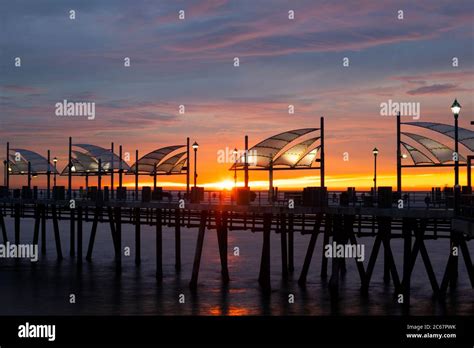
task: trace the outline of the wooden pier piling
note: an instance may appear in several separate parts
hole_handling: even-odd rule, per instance
[[[141,233],[140,208],[135,208],[134,210],[135,224],[135,263],[138,267],[139,266],[141,262]]]
[[[288,218],[288,266],[288,270],[291,274],[294,270],[294,215],[289,213]]]
[[[14,224],[15,240],[15,244],[18,245],[20,244],[20,217],[21,212],[20,205],[19,203],[16,203],[14,207]]]
[[[118,206],[114,208],[115,222],[115,237],[116,243],[115,247],[116,253],[115,252],[116,258],[115,257],[116,268],[116,272],[120,272],[122,268],[122,210],[120,206]]]
[[[75,213],[74,209],[71,209],[70,212],[70,256],[72,259],[75,255]]]
[[[181,269],[181,235],[180,214],[180,209],[176,208],[178,209],[175,209],[175,269],[178,273]],[[171,210],[170,212],[170,220],[171,218]]]
[[[161,282],[163,278],[163,271],[162,240],[162,210],[158,208],[157,210],[156,208],[156,277],[159,282]]]
[[[82,246],[83,240],[83,209],[82,207],[78,207],[77,212],[77,262],[78,268],[82,266],[83,259],[82,261],[83,255],[83,244]]]
[[[318,235],[319,235],[320,231],[321,224],[323,219],[323,214],[317,214],[316,218],[308,247],[305,258],[303,266],[298,282],[299,286],[305,286],[308,272],[316,244]],[[324,247],[323,252],[324,254]]]
[[[228,269],[228,255],[227,257],[228,245],[227,212],[216,211],[215,214],[216,228],[216,232],[221,264],[221,270],[222,278],[224,283],[228,283],[230,279]]]
[[[194,260],[191,280],[189,284],[190,289],[194,292],[197,288],[197,284],[200,266],[203,246],[205,234],[207,217],[208,215],[208,211],[202,209],[201,214],[199,228]]]
[[[58,260],[62,260],[63,256],[62,253],[60,236],[58,219],[57,212],[57,207],[53,203],[52,208],[52,212],[53,226],[55,241],[57,256]]]
[[[95,209],[94,213],[93,222],[90,235],[87,253],[86,258],[87,261],[91,261],[94,244],[99,220],[99,215],[101,211],[99,206],[98,205]]]
[[[271,290],[271,282],[270,273],[271,269],[270,254],[270,236],[272,220],[272,215],[266,212],[263,217],[263,240],[261,260],[260,266],[259,283],[264,293],[269,293]]]
[[[280,230],[281,250],[282,276],[283,280],[288,280],[288,248],[286,220],[286,216],[284,213],[280,214]]]

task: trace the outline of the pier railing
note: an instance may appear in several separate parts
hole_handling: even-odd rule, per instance
[[[184,190],[166,190],[160,191],[159,197],[144,194],[142,189],[125,191],[120,198],[117,190],[111,191],[107,186],[98,191],[96,187],[88,189],[72,189],[72,199],[83,201],[87,200],[92,201],[99,199],[105,201],[137,201],[141,202],[158,201],[177,204],[182,200],[188,202],[189,200]],[[453,209],[453,195],[443,192],[437,195],[427,191],[404,191],[401,198],[404,209]],[[272,195],[273,199],[269,200],[269,192],[265,190],[254,190],[253,194],[254,198],[249,202],[249,206],[264,206],[287,207],[290,203],[294,206],[302,206],[302,191],[277,191]],[[48,190],[35,188],[25,195],[25,190],[15,189],[3,190],[0,195],[0,200],[17,199],[54,200],[54,187],[48,194]],[[232,191],[226,190],[206,190],[200,202],[215,205],[237,205],[236,199]],[[347,205],[355,207],[367,207],[367,198],[372,198],[369,205],[377,207],[377,201],[373,197],[373,191],[358,191],[348,199]],[[461,214],[472,217],[474,208],[473,194],[462,194],[461,199]],[[327,192],[326,206],[341,206],[341,197],[348,192],[337,190]],[[397,207],[400,203],[394,192],[392,206]],[[60,200],[69,198],[66,191]]]

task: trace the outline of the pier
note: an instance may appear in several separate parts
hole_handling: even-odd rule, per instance
[[[7,143],[7,160],[5,164],[4,186],[0,187],[0,226],[4,244],[13,232],[15,244],[20,244],[23,219],[35,219],[32,244],[40,246],[42,254],[46,252],[46,233],[53,233],[58,262],[65,257],[75,258],[78,270],[85,261],[94,263],[94,244],[98,231],[110,230],[115,254],[115,272],[122,273],[122,224],[133,225],[135,234],[134,253],[136,266],[140,268],[142,225],[155,226],[156,242],[155,252],[157,285],[163,280],[163,232],[174,231],[174,271],[181,272],[181,244],[182,228],[194,228],[198,231],[192,269],[189,275],[189,289],[199,292],[199,274],[206,233],[215,233],[218,244],[222,281],[231,287],[232,277],[228,268],[228,233],[261,233],[262,243],[259,272],[255,275],[263,294],[271,293],[271,234],[277,234],[281,248],[281,279],[288,282],[295,271],[294,234],[308,235],[308,244],[298,280],[299,286],[305,287],[313,258],[321,258],[320,278],[326,279],[331,297],[339,297],[339,280],[347,271],[346,262],[355,262],[362,295],[369,295],[374,267],[378,263],[383,264],[383,281],[392,287],[401,304],[409,306],[412,274],[416,261],[421,258],[434,295],[443,300],[449,287],[456,288],[460,261],[465,264],[470,283],[474,289],[474,272],[468,246],[474,235],[474,198],[471,185],[472,155],[463,156],[457,152],[459,142],[469,149],[473,146],[474,132],[455,126],[424,122],[401,123],[400,114],[396,118],[397,142],[397,187],[377,187],[376,167],[378,150],[374,148],[374,186],[369,192],[358,191],[352,186],[341,192],[328,191],[325,181],[325,129],[323,116],[318,128],[294,129],[268,138],[249,148],[249,139],[245,135],[243,155],[235,149],[231,169],[237,184],[237,171],[244,171],[244,187],[235,187],[230,191],[207,191],[197,185],[197,153],[199,145],[187,138],[186,145],[173,145],[159,148],[140,157],[135,150],[135,163],[130,166],[123,159],[122,145],[116,155],[113,142],[109,149],[89,144],[75,144],[69,137],[69,152],[67,165],[61,173],[57,170],[55,157],[52,165],[49,149],[46,158],[30,150],[14,149]],[[455,187],[433,188],[429,193],[410,192],[402,189],[402,168],[455,167]],[[274,172],[281,170],[314,170],[318,172],[319,186],[296,191],[279,191],[273,184]],[[361,237],[372,237],[373,245],[367,262],[354,258],[328,258],[324,251],[327,245],[339,245],[357,248]],[[446,252],[447,261],[441,279],[437,279],[425,241],[449,239],[450,247]],[[402,131],[402,126],[422,127],[454,138],[457,160],[450,164],[453,149],[430,138]],[[159,175],[185,175],[186,191],[166,191],[156,185]],[[268,172],[269,191],[250,190],[249,172],[256,170]],[[403,260],[401,269],[397,268],[390,242],[395,239],[403,239]],[[10,175],[27,175],[27,185],[16,189],[10,187]],[[46,175],[47,189],[32,187],[30,179],[36,175]],[[462,165],[467,169],[468,186],[460,187],[459,182],[459,169]],[[140,175],[153,176],[153,187],[139,185]],[[132,190],[123,185],[123,175],[134,175]],[[56,175],[67,176],[68,187],[56,185]],[[85,178],[85,187],[73,188],[73,177]],[[84,222],[92,222],[89,240],[84,240]],[[65,238],[69,240],[69,252],[63,252],[60,241]],[[13,218],[13,231],[6,230],[5,217]],[[58,229],[61,220],[70,222],[68,231]],[[318,237],[324,239],[322,251],[315,250]],[[89,179],[97,178],[97,186],[90,186]],[[193,184],[191,188],[191,162],[194,167]],[[413,165],[401,163],[410,156]],[[110,186],[103,185],[106,178],[110,179]],[[113,179],[118,175],[118,187]],[[195,155],[192,162],[191,147]],[[384,258],[378,257],[382,249]]]
[[[262,234],[262,249],[258,281],[264,294],[270,292],[270,267],[276,267],[270,264],[270,233],[277,233],[281,242],[281,278],[288,281],[288,274],[294,272],[294,234],[309,235],[308,246],[301,272],[298,276],[298,284],[304,288],[313,257],[320,257],[322,261],[320,272],[321,279],[329,277],[328,285],[331,294],[337,298],[339,277],[346,271],[346,262],[356,262],[362,294],[368,294],[374,266],[378,262],[384,263],[384,280],[391,283],[395,294],[403,294],[405,304],[409,304],[411,274],[417,258],[422,258],[434,295],[442,299],[449,286],[455,287],[458,274],[458,258],[462,259],[466,266],[471,284],[474,287],[474,272],[467,244],[473,238],[472,201],[463,210],[467,215],[455,218],[453,209],[416,207],[403,209],[392,207],[391,202],[379,200],[378,204],[366,206],[359,200],[345,201],[346,193],[340,193],[338,203],[317,204],[295,205],[292,209],[283,199],[276,203],[238,205],[222,193],[208,194],[209,200],[197,203],[183,202],[176,197],[168,201],[110,200],[74,199],[75,208],[70,208],[71,200],[7,198],[0,199],[0,224],[4,243],[8,240],[7,236],[14,232],[14,244],[24,242],[21,237],[23,219],[34,219],[34,239],[28,242],[39,246],[42,253],[46,252],[46,233],[53,233],[58,262],[65,257],[75,258],[78,268],[82,267],[83,262],[94,262],[94,240],[98,231],[110,230],[115,254],[116,272],[122,272],[122,224],[132,224],[135,228],[134,262],[139,268],[141,257],[141,226],[146,224],[156,228],[156,276],[158,284],[163,278],[162,236],[165,227],[175,234],[175,271],[181,271],[181,227],[196,228],[198,232],[193,266],[189,285],[191,290],[198,291],[199,273],[205,233],[216,233],[223,282],[231,283],[232,277],[227,266],[228,233],[235,231]],[[357,245],[359,237],[373,237],[373,246],[367,265],[356,260],[326,258],[322,249],[320,253],[315,249],[317,237],[323,238],[325,244],[335,243]],[[436,278],[425,244],[425,240],[433,240],[450,238],[452,247],[459,253],[446,252],[449,256],[442,280]],[[390,240],[403,238],[403,269],[397,269],[391,249]],[[89,241],[83,239],[83,222],[92,222]],[[14,231],[7,231],[5,225],[6,216],[14,220]],[[59,230],[59,220],[70,221],[69,231]],[[69,239],[69,249],[67,253],[61,249],[61,238]],[[380,187],[379,198],[388,190]],[[382,248],[384,253],[383,260],[377,257]]]

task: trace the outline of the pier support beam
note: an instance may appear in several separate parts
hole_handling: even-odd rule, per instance
[[[288,218],[288,270],[291,274],[294,270],[294,215],[289,213]]]
[[[390,245],[391,231],[391,226],[392,222],[391,218],[387,217],[383,217],[377,216],[378,229],[374,244],[369,260],[366,273],[366,281],[361,288],[362,294],[368,294],[368,289],[373,271],[376,261],[380,247],[383,242],[384,252],[387,255],[387,262],[393,281],[396,293],[400,293],[400,282]]]
[[[444,297],[449,285],[453,290],[456,286],[457,276],[457,270],[459,254],[462,252],[467,272],[471,283],[471,287],[474,288],[474,271],[472,262],[469,251],[467,246],[466,241],[462,234],[452,231],[451,240],[451,248],[450,253],[442,281],[440,287],[440,294]]]
[[[426,230],[427,220],[421,220],[419,224],[415,219],[410,226],[414,230],[415,240],[410,259],[410,263],[408,277],[412,277],[411,276],[417,257],[418,253],[420,253],[432,287],[434,294],[439,294],[439,286],[431,264],[427,250],[424,243],[424,235]]]
[[[96,237],[98,223],[100,211],[100,207],[96,207],[95,209],[91,231],[86,258],[87,261],[91,261],[94,244],[95,240],[95,235]]]
[[[116,233],[114,219],[113,209],[110,205],[108,208],[107,206],[107,210],[109,221],[110,229],[114,247],[115,255],[116,258],[117,256],[116,235]]]
[[[6,244],[8,240],[6,228],[4,218],[3,213],[0,209],[0,227],[2,230],[2,235],[4,244]]]
[[[208,213],[206,210],[202,210],[201,213],[199,229],[194,260],[191,280],[189,286],[192,291],[195,291],[197,288],[197,284],[198,278],[201,259],[204,240],[207,219]]]
[[[343,259],[339,258],[333,258],[331,262],[331,274],[329,282],[329,289],[331,296],[338,297],[339,289],[339,277],[341,269]],[[343,230],[343,215],[335,215],[333,221],[333,241],[338,245],[344,245]]]
[[[382,241],[384,246],[384,259],[388,266],[383,265],[391,275],[395,287],[395,291],[400,292],[400,282],[393,255],[392,252],[390,243],[391,239],[391,234],[392,222],[391,218],[384,218],[379,220],[379,229],[382,224],[383,232],[383,237]]]
[[[286,220],[286,216],[283,212],[280,216],[280,229],[281,249],[282,271],[282,276],[283,280],[287,280],[288,278],[288,254],[287,239]]]
[[[39,235],[40,221],[41,215],[40,217],[40,212],[41,208],[40,205],[35,205],[34,210],[34,217],[35,221],[34,224],[33,241],[33,245],[38,246]],[[1,211],[0,214],[1,216]]]
[[[63,256],[62,255],[61,244],[60,237],[58,220],[57,211],[56,205],[52,205],[52,213],[53,225],[55,240],[57,255],[58,260],[62,260]]]
[[[465,264],[467,270],[471,285],[472,288],[474,288],[474,269],[473,265],[467,245],[466,240],[466,239],[461,236],[459,243],[463,256]]]
[[[115,222],[115,239],[116,243],[115,247],[116,247],[115,251],[116,259],[115,257],[116,271],[120,272],[122,268],[122,218],[121,207],[116,207],[114,208]]]
[[[410,261],[412,245],[412,232],[413,220],[405,218],[402,221],[402,236],[404,241],[403,272],[402,286],[403,296],[403,303],[406,308],[409,308],[410,304],[411,290],[411,274]]]
[[[333,216],[329,214],[326,214],[325,219],[324,237],[323,241],[322,250],[321,274],[320,276],[324,279],[327,278],[327,271],[328,259],[325,255],[325,247],[328,243],[329,245],[330,236],[332,232],[333,218]]]
[[[317,238],[320,232],[321,223],[322,223],[323,216],[321,213],[316,215],[315,223],[313,229],[308,247],[305,258],[303,266],[298,282],[299,286],[305,286],[308,272],[317,240]],[[324,248],[323,253],[324,255]]]
[[[42,205],[41,212],[41,252],[43,255],[46,254],[46,225],[47,205]]]
[[[222,278],[224,283],[228,283],[230,279],[228,269],[228,259],[227,255],[228,249],[228,235],[227,222],[228,218],[227,216],[227,212],[222,212],[216,211],[215,214],[216,228],[218,244],[221,264],[221,270]]]
[[[80,267],[82,266],[83,250],[83,209],[82,207],[78,207],[77,212],[77,266]]]
[[[263,219],[263,242],[260,269],[259,279],[259,283],[264,293],[270,293],[271,289],[270,268],[271,270],[270,255],[270,236],[272,220],[272,215],[268,213],[265,213]]]
[[[356,251],[357,249],[357,240],[355,235],[354,228],[355,216],[351,216],[346,218],[350,219],[349,220],[345,227],[346,233],[352,245],[355,245]],[[361,283],[363,287],[366,282],[366,274],[365,272],[363,260],[359,260],[357,257],[355,260]]]
[[[141,262],[141,229],[140,212],[140,208],[134,208],[135,224],[135,263],[138,267],[139,266]]]
[[[175,212],[175,269],[178,273],[181,269],[181,235],[180,214],[180,209],[176,207]],[[170,213],[171,215],[171,210]]]
[[[19,203],[15,203],[14,208],[14,224],[15,240],[15,244],[18,245],[20,244],[20,218],[21,210],[20,205]]]
[[[163,278],[163,266],[162,249],[162,210],[157,208],[156,213],[156,277],[159,282],[161,282]]]
[[[70,209],[70,256],[72,259],[75,255],[75,211],[72,209]]]

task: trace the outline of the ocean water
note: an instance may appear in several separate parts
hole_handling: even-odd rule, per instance
[[[216,230],[206,230],[202,260],[197,293],[193,294],[188,288],[192,267],[197,236],[197,228],[182,228],[182,272],[176,273],[174,266],[174,230],[168,227],[163,229],[163,250],[164,278],[161,284],[157,283],[155,276],[155,227],[142,224],[142,263],[137,267],[134,262],[134,226],[127,224],[122,224],[122,247],[130,246],[131,256],[123,256],[123,268],[120,276],[115,273],[113,245],[108,224],[100,224],[97,233],[92,262],[83,261],[82,271],[77,269],[76,260],[69,257],[69,221],[60,221],[61,241],[64,258],[61,262],[57,261],[51,221],[47,222],[47,253],[34,265],[28,260],[0,259],[0,315],[363,315],[399,315],[403,313],[401,306],[395,302],[393,286],[386,286],[383,281],[383,253],[382,248],[372,277],[368,298],[360,295],[360,282],[354,260],[347,260],[347,273],[340,280],[340,292],[338,301],[331,299],[326,282],[320,278],[322,236],[319,237],[308,276],[307,286],[303,289],[297,284],[310,236],[295,234],[295,270],[288,281],[283,281],[281,277],[280,242],[279,235],[271,233],[271,266],[272,290],[270,296],[263,296],[257,282],[262,242],[262,233],[246,231],[229,231],[229,270],[231,282],[225,287],[221,280]],[[413,315],[474,315],[474,292],[471,288],[463,260],[459,259],[459,277],[457,289],[448,292],[446,300],[441,302],[434,298],[420,254],[412,276],[411,305],[409,313]],[[425,241],[438,281],[442,279],[449,252],[449,241],[445,239]],[[21,243],[32,242],[33,219],[23,219],[21,227]],[[400,277],[402,273],[402,240],[392,240],[392,248]],[[357,240],[365,245],[365,267],[375,238],[366,237]],[[86,255],[91,223],[84,223],[83,255]],[[9,240],[13,241],[13,219],[6,218]],[[240,256],[233,256],[233,247],[239,247]],[[76,303],[69,303],[71,293],[75,295]],[[288,303],[289,294],[294,294],[294,303]],[[468,242],[472,257],[474,247],[472,242]],[[184,295],[185,303],[179,303],[180,294]]]

